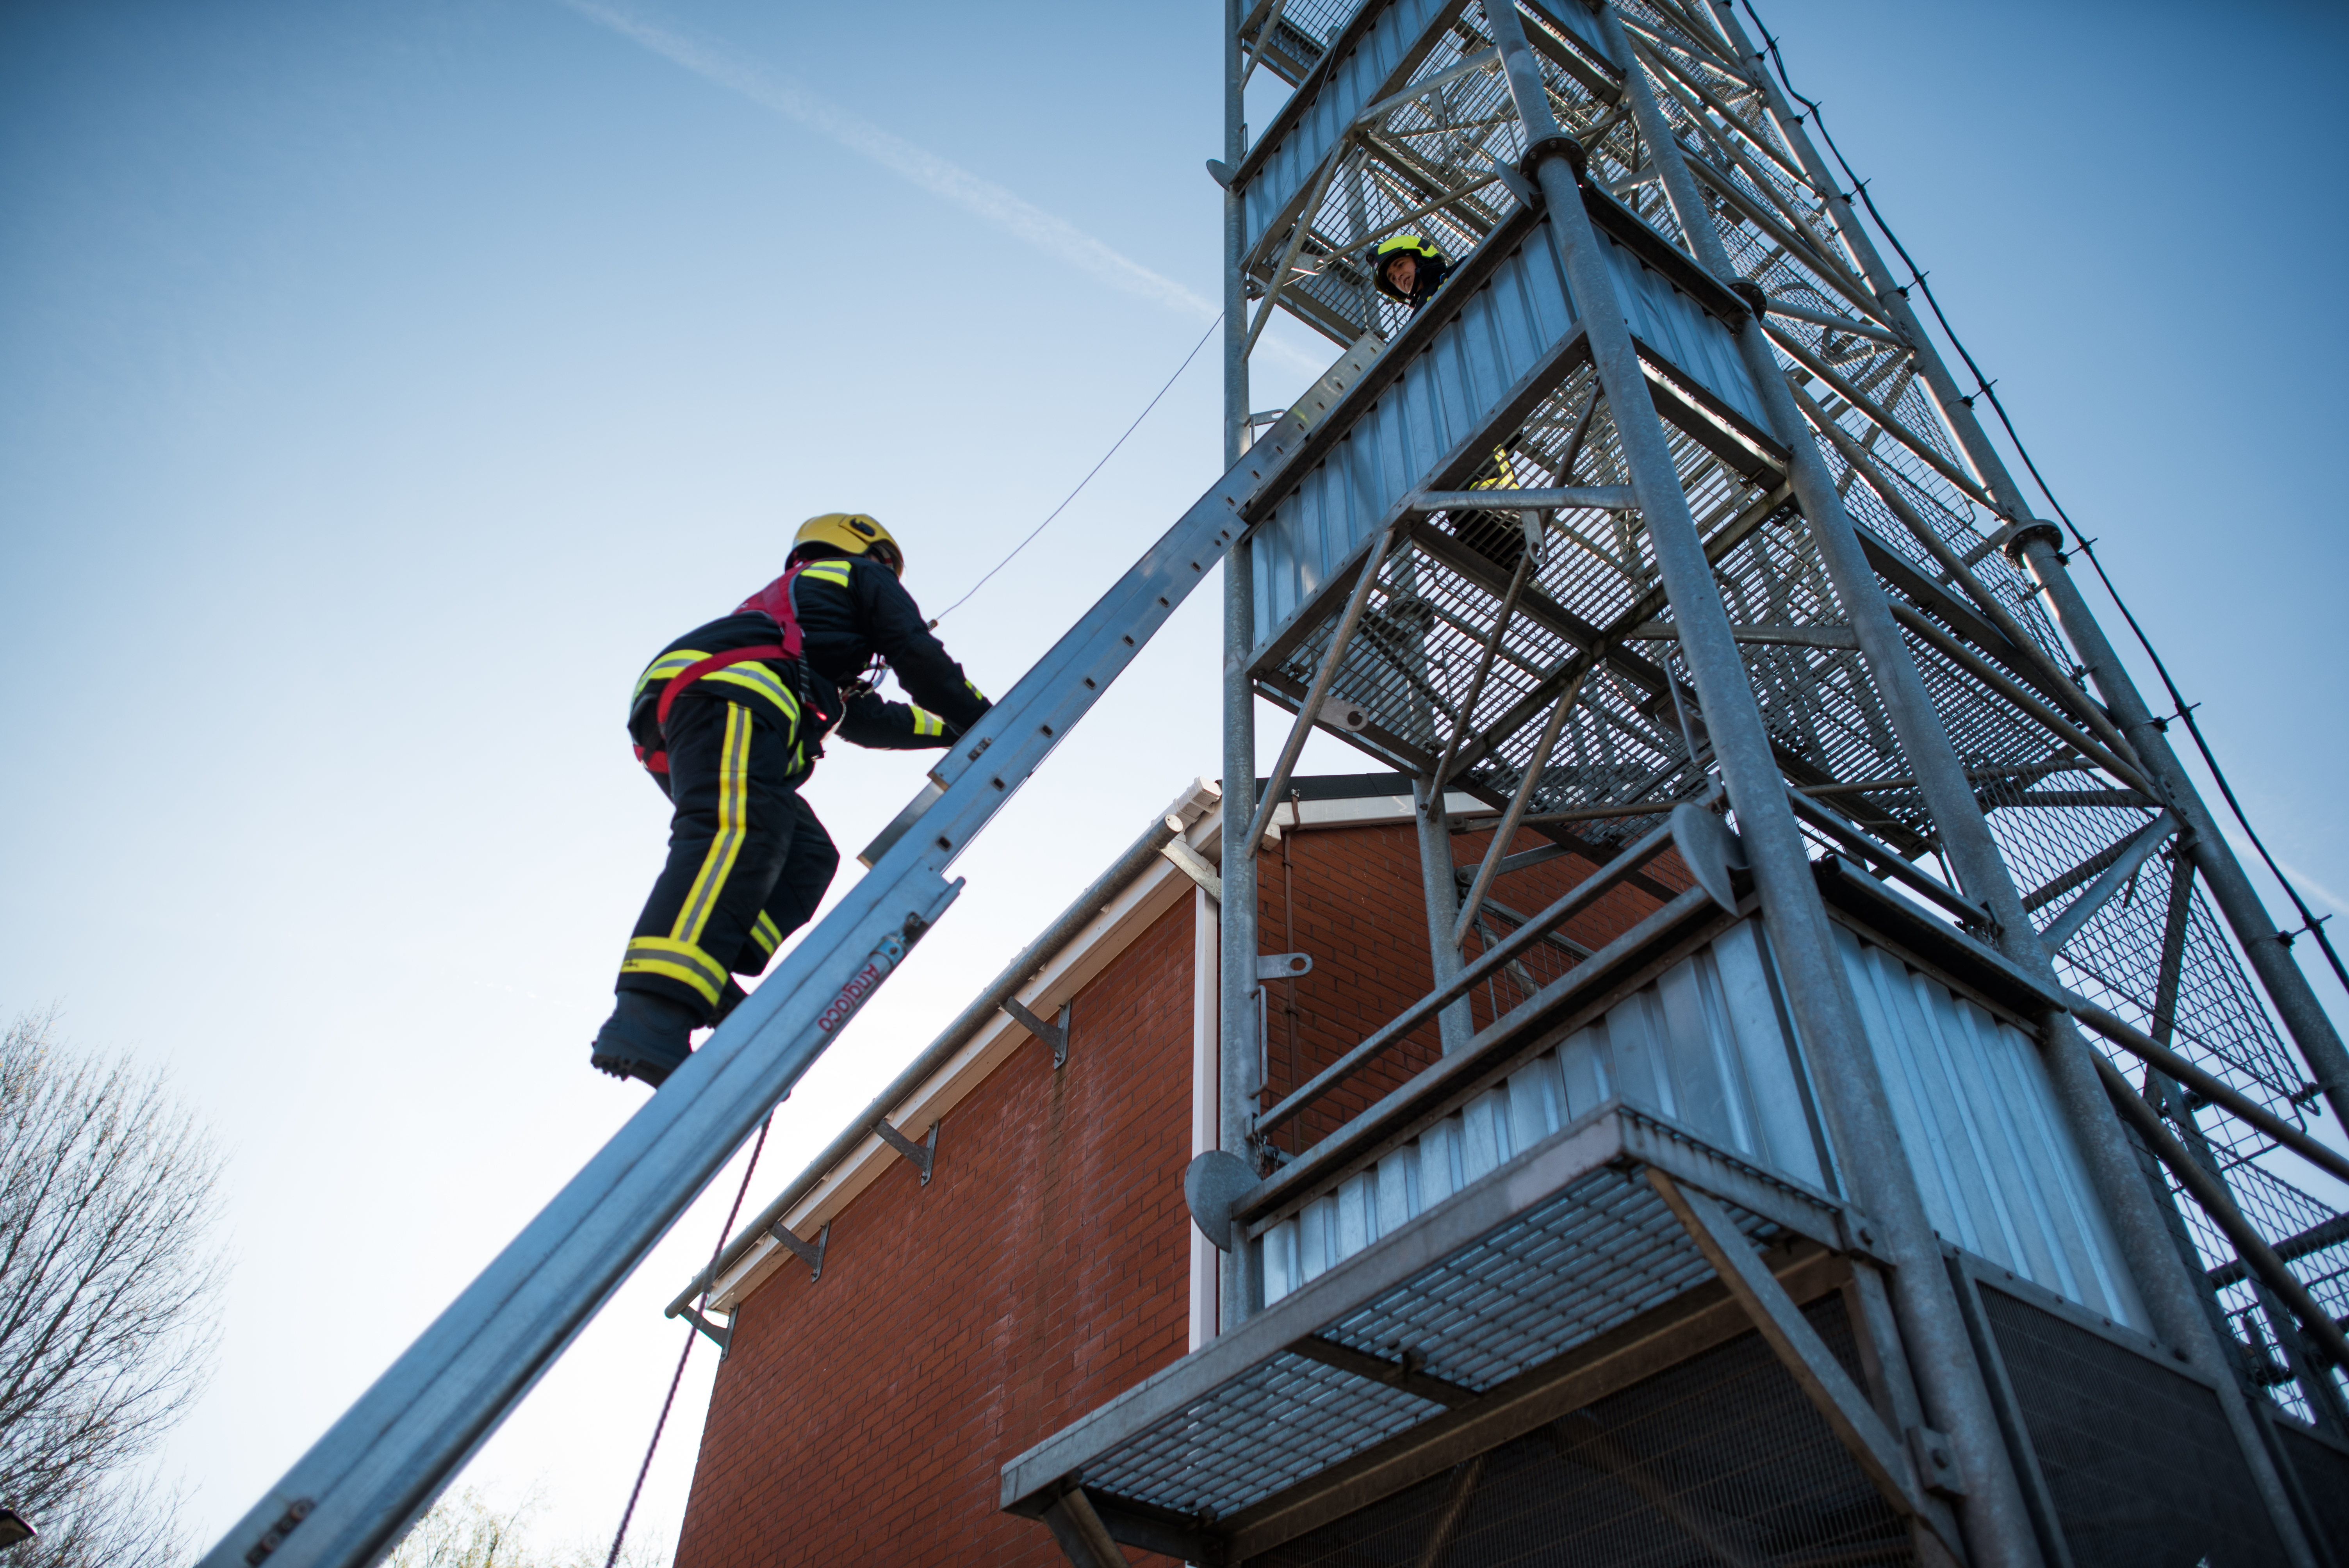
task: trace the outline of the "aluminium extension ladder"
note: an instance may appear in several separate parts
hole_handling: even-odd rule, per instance
[[[1358,345],[1159,540],[952,749],[920,794],[874,846],[871,870],[621,1130],[202,1561],[205,1568],[364,1568],[387,1553],[892,972],[961,889],[943,873],[1220,560],[1243,528],[1242,507],[1366,368],[1368,345]]]

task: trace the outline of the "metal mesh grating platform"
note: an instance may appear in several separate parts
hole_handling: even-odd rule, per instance
[[[1425,1355],[1428,1373],[1473,1388],[1487,1388],[1671,1298],[1710,1275],[1711,1270],[1652,1189],[1629,1171],[1601,1171],[1588,1176],[1523,1220],[1496,1232],[1324,1331],[1324,1337],[1380,1356],[1413,1349]]]
[[[1713,1273],[1642,1171],[1651,1166],[1713,1194],[1753,1245],[1801,1238],[1832,1248],[1842,1233],[1837,1204],[1712,1150],[1672,1125],[1610,1101],[1212,1343],[1005,1467],[1005,1506],[1032,1509],[1074,1481],[1116,1506],[1203,1521],[1229,1520],[1414,1428],[1516,1388],[1528,1373],[1705,1284]]]

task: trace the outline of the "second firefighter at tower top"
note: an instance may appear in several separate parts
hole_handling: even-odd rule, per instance
[[[798,790],[832,735],[866,748],[944,748],[990,707],[935,636],[900,581],[904,554],[891,534],[869,515],[831,512],[810,520],[798,530],[784,573],[724,616],[676,639],[646,668],[633,693],[627,724],[637,756],[674,807],[668,857],[637,922],[616,980],[617,1006],[591,1047],[598,1069],[658,1086],[689,1054],[691,1031],[721,1019],[746,993],[734,976],[759,975],[785,937],[810,920],[835,872],[839,853]],[[915,702],[890,702],[874,689],[885,668]]]

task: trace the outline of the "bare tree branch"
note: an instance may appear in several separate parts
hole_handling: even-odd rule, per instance
[[[0,1555],[4,1568],[159,1568],[182,1555],[172,1527],[174,1501],[132,1480],[134,1463],[150,1452],[200,1391],[211,1358],[212,1310],[225,1265],[211,1243],[220,1160],[212,1143],[157,1077],[72,1057],[57,1047],[53,1016],[24,1016],[0,1033],[0,1500],[36,1524],[42,1537]]]

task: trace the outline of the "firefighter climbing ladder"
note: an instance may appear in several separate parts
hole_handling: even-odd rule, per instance
[[[1243,458],[1051,648],[932,772],[931,781],[886,833],[870,871],[779,965],[764,983],[204,1559],[205,1568],[321,1568],[372,1563],[388,1549],[510,1412],[779,1100],[782,1099],[955,899],[962,884],[945,876],[953,862],[1219,561],[1241,527],[1239,509],[1270,472],[1302,445],[1307,427],[1292,419]]]

